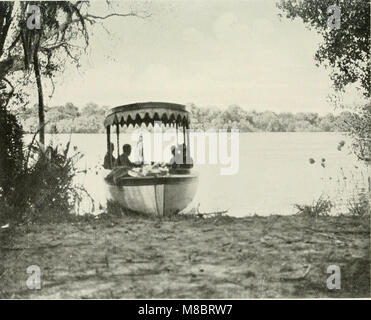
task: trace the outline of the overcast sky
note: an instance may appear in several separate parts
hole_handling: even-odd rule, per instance
[[[246,109],[301,112],[331,112],[334,108],[326,101],[331,85],[327,70],[316,67],[313,57],[320,40],[316,33],[305,28],[301,21],[280,20],[274,0],[256,0],[188,1],[151,1],[131,4],[132,8],[139,10],[145,8],[151,13],[151,17],[146,19],[117,17],[105,21],[105,27],[110,31],[110,35],[102,27],[95,27],[88,56],[81,59],[82,67],[80,71],[70,68],[57,86],[56,91],[49,105],[61,104],[70,101],[80,105],[90,102],[112,106],[139,101],[165,101],[183,103],[192,102],[201,107],[206,106],[225,107],[232,104],[237,104]],[[91,12],[98,14],[105,14],[105,2],[94,3]],[[116,10],[125,11],[129,7],[122,2],[115,5]]]

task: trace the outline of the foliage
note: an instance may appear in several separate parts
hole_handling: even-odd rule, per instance
[[[47,215],[58,217],[67,213],[71,213],[76,199],[78,195],[73,184],[73,180],[76,174],[76,162],[81,158],[81,154],[77,153],[72,156],[68,155],[70,145],[68,142],[65,148],[60,150],[58,146],[54,147],[50,145],[44,151],[35,143],[29,147],[31,154],[30,161],[24,175],[21,178],[22,183],[18,190],[19,202],[23,202],[26,207],[31,209],[31,212],[34,218],[46,213]]]
[[[276,6],[290,19],[301,18],[308,27],[316,29],[317,32],[322,35],[323,41],[315,55],[315,60],[320,64],[331,69],[331,78],[336,91],[344,91],[347,86],[354,83],[362,93],[364,97],[370,98],[370,74],[371,70],[370,49],[370,0],[338,0],[335,2],[331,0],[305,0],[301,1],[289,0],[281,0]],[[369,162],[371,161],[371,155],[370,151],[371,145],[371,111],[370,102],[354,111],[349,118],[343,120],[342,125],[346,132],[350,132],[353,139],[353,150],[359,159]],[[328,17],[328,8],[335,4],[340,8],[340,29],[327,27]]]
[[[12,192],[8,194],[7,198],[1,202],[3,218],[10,218],[16,221],[54,221],[68,218],[72,214],[76,212],[76,207],[85,195],[87,194],[84,188],[75,184],[74,179],[78,172],[76,166],[77,162],[83,157],[78,151],[71,155],[69,153],[70,142],[64,147],[49,145],[46,149],[42,148],[34,139],[26,150],[24,148],[24,165],[14,178],[15,184]]]
[[[300,113],[294,114],[290,113],[258,112],[244,109],[239,106],[234,105],[225,109],[211,108],[200,108],[193,104],[187,106],[191,114],[192,128],[205,130],[210,129],[238,129],[242,132],[269,131],[270,132],[319,132],[321,131],[330,132],[342,130],[346,130],[345,126],[339,127],[346,119],[350,118],[351,113],[347,112],[343,112],[338,115],[328,114],[320,117],[317,113]],[[104,133],[103,123],[105,113],[108,109],[107,105],[102,107],[90,102],[84,107],[77,107],[72,103],[68,103],[64,106],[46,107],[46,118],[48,122],[46,126],[46,132],[53,133]],[[38,124],[35,108],[23,109],[18,115],[26,132],[34,132]]]
[[[331,69],[331,78],[336,90],[343,90],[348,84],[357,84],[361,89],[365,97],[370,97],[370,71],[371,67],[370,58],[370,4],[369,0],[339,0],[335,1],[331,0],[305,0],[301,1],[289,0],[281,0],[277,5],[280,10],[290,19],[300,18],[309,28],[313,28],[323,37],[323,42],[320,46],[315,55],[315,60],[320,64]],[[340,29],[328,28],[328,8],[334,4],[338,5],[341,11]]]
[[[54,89],[54,78],[59,72],[63,72],[66,63],[71,63],[79,67],[79,59],[86,50],[90,42],[89,35],[91,31],[88,27],[113,16],[126,17],[132,16],[147,17],[149,14],[139,14],[132,11],[125,13],[112,12],[104,16],[95,15],[91,13],[89,1],[23,1],[15,3],[9,2],[0,3],[1,16],[0,21],[0,90],[5,80],[12,86],[14,94],[14,88],[6,78],[6,76],[18,71],[23,71],[23,77],[26,83],[33,83],[29,76],[33,69],[38,95],[38,116],[40,143],[44,145],[45,117],[44,94],[42,79],[46,78],[50,80]],[[40,26],[32,29],[26,23],[31,17],[28,11],[32,6],[36,6],[39,10],[36,14],[40,14]]]
[[[343,121],[342,126],[344,130],[348,132],[353,139],[353,143],[352,147],[358,159],[365,161],[369,163],[371,162],[371,102],[362,107],[356,112],[352,113],[348,118]]]
[[[4,106],[0,106],[0,183],[0,199],[5,200],[14,191],[16,178],[22,170],[24,161],[23,152],[23,131],[15,116],[10,113]]]
[[[307,217],[314,218],[320,216],[328,216],[333,206],[332,202],[328,199],[324,199],[324,198],[325,197],[321,196],[310,205],[305,205],[295,204],[294,207],[299,211],[296,213],[303,215]]]
[[[63,71],[64,64],[71,62],[79,67],[79,58],[89,45],[89,33],[88,26],[114,16],[126,17],[130,16],[147,17],[132,11],[126,13],[111,13],[104,16],[93,15],[90,11],[90,5],[88,1],[56,1],[52,2],[38,1],[30,1],[12,2],[0,2],[0,86],[1,112],[1,190],[1,213],[19,214],[23,219],[27,213],[32,218],[36,218],[45,213],[52,216],[57,216],[70,212],[84,190],[72,185],[73,178],[76,173],[75,161],[79,156],[68,156],[68,146],[63,151],[51,146],[44,148],[45,110],[43,95],[42,78],[49,78],[54,86],[54,78],[58,72]],[[21,129],[17,124],[15,117],[7,113],[5,108],[11,98],[16,98],[23,104],[25,95],[9,81],[7,77],[21,71],[24,84],[33,84],[29,74],[33,68],[38,94],[38,102],[27,118],[28,132],[39,132],[41,146],[32,143],[27,150],[22,150],[22,139]],[[57,122],[77,117],[80,112],[69,104],[57,111],[56,119],[49,127],[50,132],[58,132]],[[27,12],[30,5],[36,5],[40,9],[41,19],[41,28],[30,29],[27,25],[27,21],[30,16]],[[95,121],[94,130],[98,130],[97,118],[84,117],[83,128],[89,127]]]
[[[347,167],[345,171],[342,165],[336,175],[333,171],[329,177],[323,169],[327,167],[327,163],[326,158],[322,158],[320,162],[310,157],[309,162],[313,166],[317,161],[317,165],[321,165],[322,169],[320,169],[324,174],[321,180],[329,180],[333,182],[330,186],[334,192],[331,198],[337,208],[336,213],[342,215],[361,216],[370,215],[370,202],[371,182],[370,177],[367,176],[367,164],[365,167],[356,165]],[[345,141],[341,140],[337,146],[338,151],[342,151],[345,145]],[[302,210],[306,206],[301,206]]]
[[[348,210],[351,215],[356,216],[369,216],[371,213],[371,209],[369,195],[365,192],[361,192],[357,198],[355,198],[348,200]]]
[[[316,113],[299,113],[295,114],[287,112],[277,113],[270,111],[259,112],[252,110],[246,110],[237,105],[230,106],[225,109],[209,108],[200,108],[193,104],[189,104],[189,108],[191,115],[191,119],[192,127],[199,129],[230,129],[234,128],[238,129],[242,132],[260,131],[269,132],[320,132],[322,131],[331,132],[340,130],[339,124],[342,123],[344,118],[347,118],[349,113],[343,112],[336,116],[332,114],[328,114],[321,117]]]

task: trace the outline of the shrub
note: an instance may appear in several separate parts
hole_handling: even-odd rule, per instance
[[[364,192],[360,192],[358,196],[348,200],[348,210],[351,215],[356,216],[363,216],[370,215],[371,211],[370,202],[369,196],[365,190]]]
[[[24,163],[23,142],[23,131],[15,116],[8,112],[5,107],[0,106],[0,179],[0,201],[5,202],[13,191],[14,193],[16,177],[22,172]]]
[[[64,148],[54,147],[50,144],[45,150],[34,142],[29,146],[27,160],[24,172],[18,178],[17,192],[12,202],[17,203],[21,209],[23,209],[29,219],[34,220],[58,220],[65,217],[74,212],[76,203],[80,201],[85,190],[81,187],[74,185],[74,178],[77,173],[76,163],[81,159],[82,155],[78,152],[71,156],[69,154],[70,141]]]
[[[343,122],[343,127],[349,134],[352,138],[352,147],[354,152],[359,159],[364,161],[369,164],[371,163],[371,102],[357,108],[357,112],[351,113],[351,116]]]
[[[87,193],[84,188],[74,183],[74,179],[78,171],[76,165],[82,156],[79,152],[69,155],[70,142],[64,147],[49,145],[45,149],[35,141],[35,136],[28,148],[23,148],[22,137],[22,131],[15,118],[2,110],[1,117],[2,122],[0,139],[1,147],[0,204],[2,219],[10,219],[17,221],[54,221],[68,218],[71,214],[76,212],[76,207]]]
[[[304,205],[296,204],[294,205],[298,211],[297,214],[300,214],[312,218],[320,216],[328,216],[331,211],[333,207],[333,203],[328,199],[324,199],[322,195],[321,197],[315,201],[314,201],[312,205]]]

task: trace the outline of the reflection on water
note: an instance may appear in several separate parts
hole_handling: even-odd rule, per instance
[[[195,169],[200,173],[198,190],[193,205],[200,204],[200,212],[211,212],[223,210],[229,210],[229,214],[235,216],[280,214],[285,215],[295,213],[294,203],[309,204],[324,194],[328,195],[331,200],[335,202],[334,213],[345,212],[349,199],[358,197],[359,192],[368,192],[367,180],[369,175],[368,168],[362,163],[358,162],[347,147],[349,144],[347,138],[338,133],[241,133],[239,139],[240,149],[238,174],[230,176],[220,176],[220,165],[195,165]],[[80,169],[87,170],[87,174],[81,175],[79,179],[96,201],[103,204],[105,199],[105,190],[103,181],[104,171],[101,166],[106,150],[106,138],[104,134],[73,134],[71,140],[72,146],[76,146],[85,156],[80,163]],[[56,143],[66,143],[70,135],[48,135],[47,140],[51,139]],[[122,135],[120,139],[121,144],[130,142],[130,136]],[[340,140],[346,140],[345,146],[340,152],[337,147]],[[309,161],[310,157],[314,159],[313,165]]]

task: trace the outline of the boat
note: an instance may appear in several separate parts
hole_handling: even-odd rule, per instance
[[[169,216],[177,214],[186,208],[192,201],[196,193],[198,182],[198,173],[193,170],[193,166],[185,163],[170,170],[166,175],[158,176],[124,176],[117,180],[105,178],[105,184],[107,188],[107,192],[108,200],[118,203],[123,207],[133,212],[142,213],[155,216]],[[108,111],[104,121],[107,137],[107,153],[110,148],[111,142],[111,128],[116,129],[116,145],[117,155],[119,155],[120,147],[120,128],[132,126],[140,128],[143,124],[147,127],[160,123],[165,127],[172,127],[176,129],[177,138],[179,130],[187,153],[182,156],[189,157],[190,143],[189,135],[190,121],[189,113],[185,105],[163,102],[146,102],[142,103],[135,103],[116,107]]]

